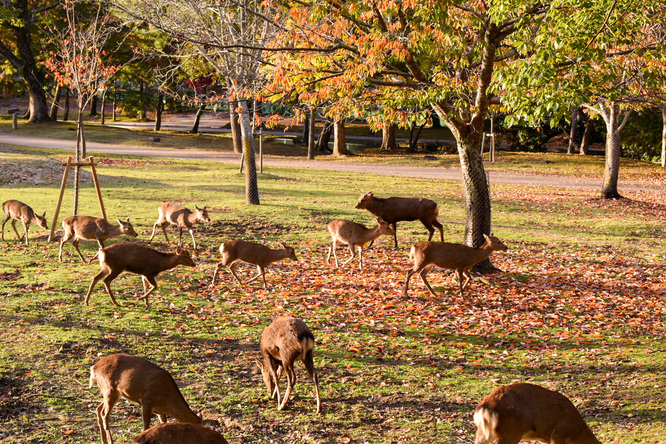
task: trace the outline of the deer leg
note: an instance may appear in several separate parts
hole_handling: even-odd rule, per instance
[[[12,227],[16,235],[20,242],[21,241],[23,240],[23,237],[19,235],[19,233],[16,227],[16,219],[12,219],[11,224]]]
[[[463,271],[462,274],[463,276],[464,274],[465,278],[464,282],[462,286],[464,288],[466,288],[469,283],[474,280],[473,276],[471,275],[469,271]]]
[[[110,282],[114,280],[120,273],[121,272],[112,272],[104,279],[103,283],[111,299],[113,304],[117,306],[121,306],[115,299],[111,290],[110,286]]]
[[[163,414],[159,414],[157,415],[161,423],[166,423],[167,421],[167,415]]]
[[[25,238],[26,246],[29,246],[29,232],[28,234],[29,228],[29,223],[23,222],[22,222],[24,230],[24,234]]]
[[[409,282],[413,274],[414,274],[419,270],[411,269],[407,271],[406,279],[404,289],[404,293],[403,291],[404,296],[407,296],[408,292],[408,290]]]
[[[283,410],[288,401],[292,391],[295,377],[293,370],[293,367],[288,370],[285,366],[285,371],[287,379],[287,386],[284,397],[283,396],[282,403],[278,405],[278,410]]]
[[[74,239],[73,244],[73,245],[82,261],[85,263],[90,263],[88,260],[87,261],[78,247],[79,241],[78,239]]]
[[[233,263],[228,267],[232,274],[235,279],[239,285],[239,286],[243,287],[243,284],[236,273],[235,268],[237,267],[237,263]]]
[[[444,242],[443,231],[443,225],[436,219],[435,218],[432,222],[432,226],[433,224],[440,232],[441,243],[442,242]]]
[[[161,226],[163,233],[167,243],[169,243],[169,241],[168,236],[166,231],[166,227],[168,224],[168,222],[164,222]]]
[[[307,371],[313,381],[314,385],[315,392],[316,406],[316,411],[318,414],[321,413],[321,404],[319,390],[318,378],[314,366],[312,349],[306,353],[304,361],[303,361]]]
[[[190,229],[188,230],[191,236],[193,243],[193,249],[195,250],[197,249],[197,245],[193,234],[193,229]]]
[[[432,268],[426,267],[419,273],[419,275],[426,286],[430,292],[434,295],[436,295],[435,291],[433,289],[427,280],[426,276],[429,271]]]
[[[421,221],[428,231],[429,233],[428,241],[431,241],[435,231],[434,227],[429,223],[422,220]]]
[[[63,244],[70,239],[67,232],[66,231],[60,242],[59,249],[58,261],[61,262],[62,260],[62,252]]]
[[[153,239],[156,233],[157,228],[159,224],[156,222],[153,227],[152,233],[148,241],[149,244]]]
[[[220,262],[218,262],[215,269],[212,282],[212,286],[214,286],[216,281],[217,276],[222,265],[222,263]]]
[[[157,287],[157,284],[154,276],[142,276],[142,277],[144,284],[144,292],[145,292],[143,297],[145,301],[146,307],[147,309],[149,306],[149,298],[148,300],[149,295],[153,293]],[[145,290],[147,287],[146,282],[150,283],[151,287],[146,293]]]
[[[92,280],[85,298],[85,304],[89,306],[89,300],[92,292],[95,286],[99,280],[108,274],[109,270],[105,268],[102,268],[102,269]]]
[[[146,430],[151,427],[150,426],[151,419],[152,413],[152,406],[148,403],[143,402],[142,407],[142,417],[144,430]]]
[[[8,214],[6,214],[3,221],[1,231],[2,241],[4,241],[5,240],[4,235],[4,227],[6,223],[10,218]]]
[[[398,249],[397,232],[397,221],[390,225],[392,225],[394,232],[394,248],[397,249]]]
[[[460,269],[456,270],[456,271],[459,283],[460,295],[462,297],[464,296],[463,289],[464,291],[463,276],[463,271]]]
[[[178,246],[182,248],[182,234],[183,228],[180,226],[178,226],[179,233],[179,237]]]
[[[352,244],[348,244],[348,247],[351,254],[351,257],[340,266],[343,267],[355,259],[356,255],[356,251],[355,250],[356,246]]]
[[[362,246],[358,246],[359,262],[359,270],[362,270]]]
[[[112,391],[105,393],[103,402],[98,405],[97,410],[98,422],[100,429],[100,434],[102,439],[102,443],[107,444],[114,444],[109,425],[109,418],[111,410],[119,398],[119,393]]]

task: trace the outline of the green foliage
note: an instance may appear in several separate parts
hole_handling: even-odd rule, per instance
[[[650,162],[659,160],[661,155],[661,139],[663,126],[661,119],[661,114],[659,110],[647,110],[639,114],[633,114],[622,132],[622,155],[631,158]]]

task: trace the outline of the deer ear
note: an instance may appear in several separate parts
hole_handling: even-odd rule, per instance
[[[279,243],[279,244],[283,249],[287,249],[287,246],[283,243]]]
[[[126,222],[129,223],[130,221],[129,215],[126,219]]]
[[[44,219],[46,216],[46,211],[45,211],[42,216]]]
[[[484,239],[489,242],[491,241],[491,240],[489,236],[485,234],[483,234]]]
[[[371,191],[366,194],[366,195],[372,197],[374,195],[372,191]]]
[[[200,210],[197,206],[196,203],[194,206],[195,210],[201,211]]]
[[[255,358],[254,361],[257,366],[262,372],[264,371],[264,367],[262,362]]]
[[[122,222],[118,219],[116,219],[119,225],[122,225]]]

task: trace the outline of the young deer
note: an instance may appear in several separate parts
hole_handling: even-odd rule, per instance
[[[256,361],[261,370],[263,379],[269,395],[273,399],[277,394],[278,410],[282,410],[288,402],[289,397],[296,382],[296,378],[293,366],[294,362],[298,360],[303,362],[308,373],[314,382],[316,402],[316,412],[321,413],[321,407],[318,380],[313,361],[313,352],[315,341],[313,334],[302,320],[291,317],[280,317],[272,322],[263,332],[260,346],[263,362]],[[280,369],[284,370],[287,378],[287,389],[281,401],[279,386]]]
[[[536,441],[549,444],[600,444],[571,401],[561,394],[530,383],[518,383],[497,388],[481,401],[474,411],[474,422],[477,428],[475,444],[489,444],[495,442],[503,444],[516,444],[522,441]],[[620,443],[618,438],[614,443]]]
[[[189,252],[177,247],[174,253],[163,253],[145,246],[129,243],[122,243],[109,246],[99,251],[98,255],[101,267],[101,271],[93,278],[85,298],[85,305],[89,304],[90,296],[96,284],[100,279],[104,278],[104,285],[112,301],[116,306],[120,306],[115,299],[110,287],[110,282],[124,271],[142,275],[144,290],[143,298],[147,308],[149,304],[149,295],[158,287],[155,278],[160,272],[171,269],[179,265],[190,266],[196,266]],[[147,289],[149,283],[151,288]]]
[[[332,251],[335,262],[335,266],[338,267],[338,259],[336,254],[336,250],[338,243],[347,244],[351,253],[351,257],[341,265],[346,265],[354,259],[356,255],[356,249],[358,249],[359,261],[359,269],[362,270],[362,256],[363,246],[368,242],[370,242],[382,235],[393,235],[394,231],[387,222],[377,218],[377,226],[371,229],[366,228],[364,225],[347,220],[332,220],[327,226],[332,238],[332,244],[328,249],[327,264],[330,260],[331,253]]]
[[[212,285],[215,285],[217,275],[222,265],[227,266],[238,283],[242,288],[243,285],[235,271],[238,265],[242,262],[253,264],[257,266],[258,274],[245,283],[249,284],[261,276],[264,288],[268,289],[265,277],[265,268],[274,262],[285,259],[298,260],[293,248],[280,244],[282,249],[272,249],[261,244],[240,240],[230,240],[225,242],[220,246],[219,250],[222,256],[221,262],[218,262],[215,269]]]
[[[206,205],[202,210],[194,204],[195,213],[183,206],[172,203],[163,203],[158,209],[158,218],[154,225],[150,239],[147,241],[150,243],[154,237],[158,226],[162,228],[165,238],[168,244],[169,240],[166,231],[166,226],[170,225],[177,225],[179,232],[179,239],[178,246],[182,246],[182,235],[183,229],[187,229],[192,237],[193,247],[196,251],[197,245],[193,233],[193,225],[198,222],[205,223],[209,223],[210,221]]]
[[[96,382],[102,393],[103,400],[96,409],[102,444],[112,444],[113,442],[109,425],[109,415],[114,405],[121,397],[140,404],[142,409],[143,429],[147,430],[150,426],[152,412],[157,414],[161,422],[165,423],[168,415],[180,422],[195,424],[202,424],[202,419],[192,411],[182,395],[171,375],[165,370],[143,358],[127,354],[112,354],[102,358],[90,368],[89,388]]]
[[[186,423],[173,422],[155,425],[134,438],[131,444],[181,444],[185,443],[190,444],[228,444],[228,441],[219,433],[215,431],[199,425]]]
[[[130,221],[128,216],[125,222],[117,219],[118,226],[114,226],[105,219],[81,215],[76,215],[65,218],[62,223],[64,233],[59,246],[59,253],[58,260],[62,262],[62,249],[64,244],[71,239],[74,247],[83,262],[89,263],[94,259],[86,260],[80,250],[78,245],[81,240],[97,241],[100,249],[104,248],[103,241],[115,236],[119,236],[123,234],[134,237],[138,236]]]
[[[456,271],[459,283],[461,298],[464,289],[472,278],[469,270],[476,264],[489,257],[493,251],[505,251],[509,249],[497,237],[484,235],[486,242],[478,248],[472,248],[462,244],[439,242],[420,242],[413,245],[410,252],[410,258],[414,263],[413,268],[407,272],[404,290],[404,295],[407,295],[409,282],[413,274],[418,273],[429,291],[434,295],[436,294],[426,279],[427,273],[435,266]],[[463,283],[463,275],[465,278]]]
[[[11,224],[16,234],[17,237],[21,242],[25,236],[26,246],[29,246],[29,237],[28,233],[30,224],[33,223],[46,230],[49,229],[45,216],[46,216],[46,211],[42,216],[37,215],[31,207],[17,200],[8,200],[3,203],[2,207],[4,214],[4,218],[1,231],[3,242],[4,240],[4,227],[7,221],[11,219]],[[24,236],[19,235],[16,225],[16,221],[21,221],[24,229]]]
[[[429,242],[435,233],[435,226],[440,232],[441,241],[443,242],[443,225],[437,221],[438,211],[438,207],[437,203],[431,200],[422,198],[414,198],[392,197],[384,199],[375,197],[372,192],[360,196],[355,208],[358,209],[365,209],[375,216],[385,221],[391,225],[394,231],[394,244],[396,249],[398,248],[397,235],[397,222],[402,221],[409,221],[420,220],[424,226],[429,230]]]

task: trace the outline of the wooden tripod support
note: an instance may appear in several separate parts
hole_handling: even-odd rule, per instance
[[[83,166],[90,166],[91,168],[92,176],[96,191],[102,215],[105,220],[107,218],[103,202],[94,160],[91,155],[86,161],[81,161],[77,162],[73,157],[68,157],[68,161],[62,163],[65,167],[59,197],[55,211],[48,240],[49,242],[53,240],[56,226],[67,182],[69,176],[69,172],[72,167],[79,168]]]

